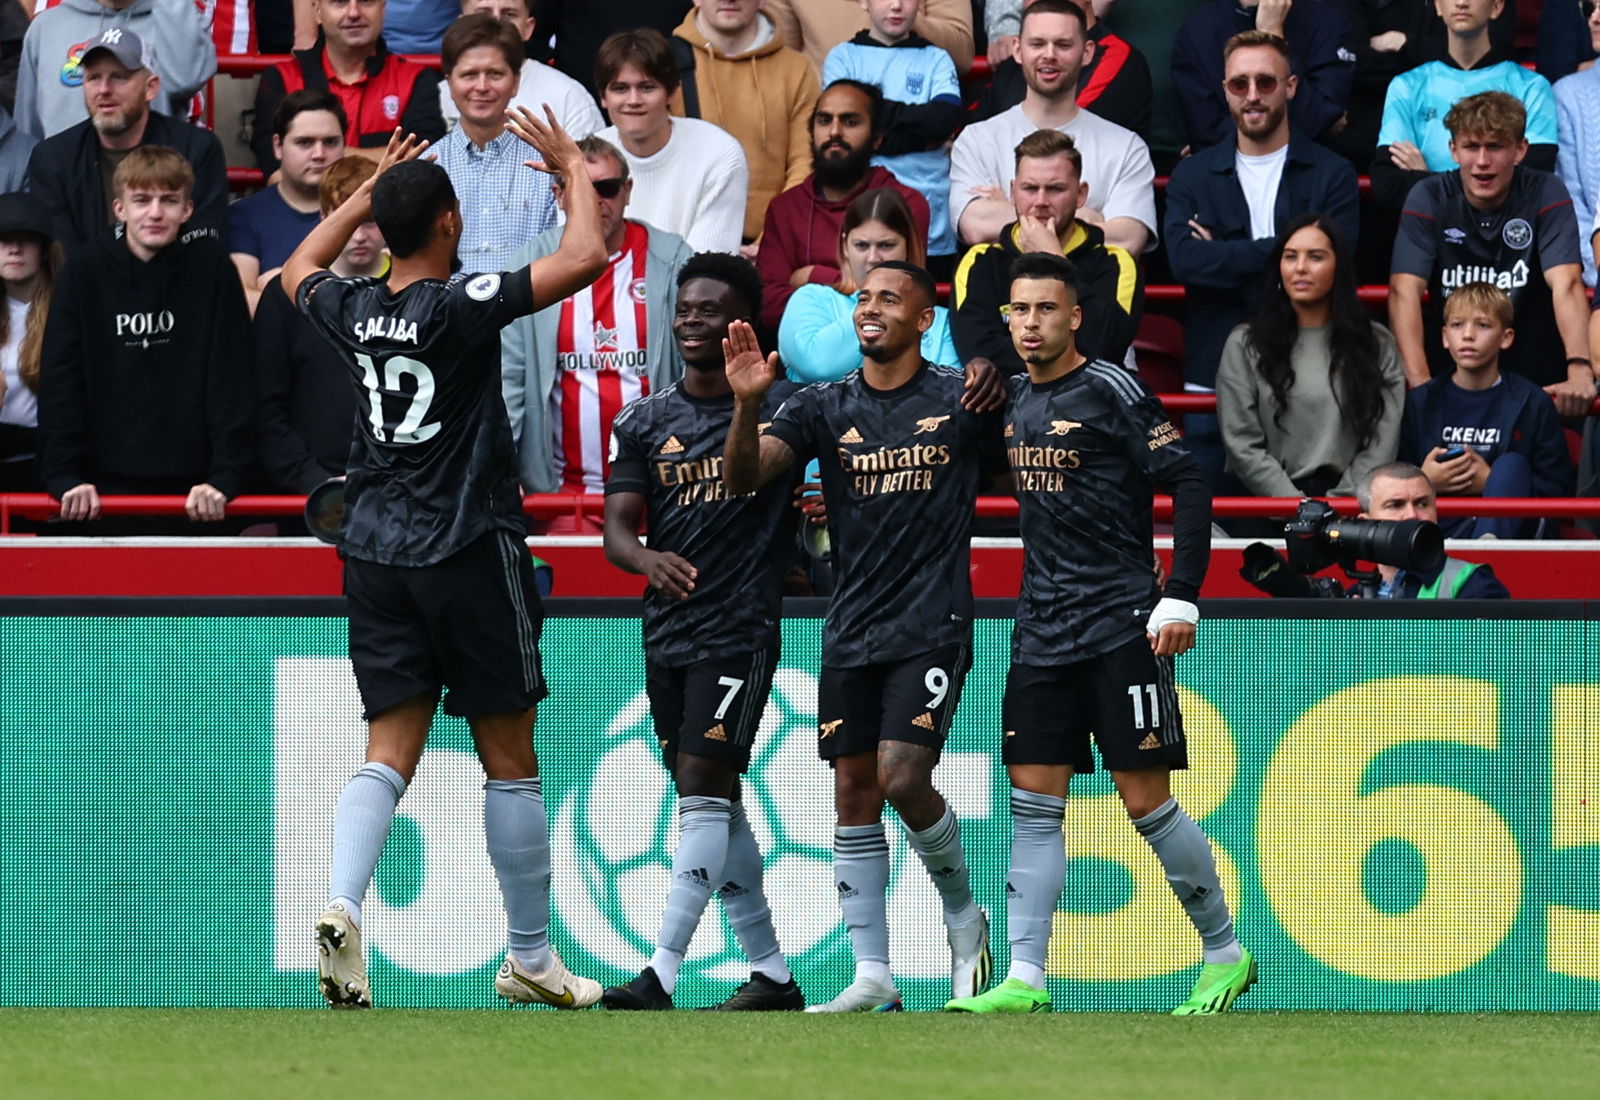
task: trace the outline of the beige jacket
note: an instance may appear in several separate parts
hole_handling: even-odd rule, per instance
[[[791,48],[803,52],[819,73],[828,51],[868,27],[867,15],[857,0],[766,0],[762,10],[774,21],[785,43]],[[971,68],[974,52],[972,0],[923,0],[914,31],[951,55],[961,75],[965,76]]]

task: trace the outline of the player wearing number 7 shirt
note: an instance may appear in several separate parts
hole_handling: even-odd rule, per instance
[[[1199,613],[1195,603],[1209,557],[1210,499],[1203,476],[1156,398],[1121,366],[1085,358],[1074,346],[1081,315],[1069,259],[1030,253],[1012,264],[1008,320],[1011,338],[1028,371],[1011,379],[1004,434],[1025,556],[1003,712],[1003,753],[1012,785],[1013,842],[1007,892],[1012,959],[1007,979],[983,995],[951,1000],[949,1011],[984,1013],[1049,1011],[1043,966],[1066,870],[1061,828],[1072,773],[1092,771],[1091,732],[1134,826],[1154,850],[1170,884],[1202,939],[1204,964],[1191,996],[1174,1014],[1201,1015],[1224,1012],[1255,979],[1255,963],[1236,938],[1207,837],[1171,796],[1169,770],[1188,766],[1172,660],[1193,645]],[[1174,564],[1163,591],[1152,569],[1152,496],[1158,488],[1174,498]]]
[[[537,647],[543,616],[526,547],[512,436],[500,389],[500,327],[591,282],[606,266],[597,199],[576,144],[557,126],[519,110],[510,127],[552,167],[567,174],[565,235],[558,250],[518,272],[450,275],[463,222],[449,178],[438,165],[414,159],[427,143],[395,133],[375,175],[314,229],[283,267],[283,290],[346,357],[360,406],[348,465],[342,538],[351,658],[369,729],[366,762],[344,789],[335,812],[328,904],[315,926],[320,988],[331,1007],[366,1008],[372,1004],[360,936],[360,908],[402,794],[421,757],[442,688],[445,712],[467,718],[485,774],[484,831],[507,914],[509,951],[493,985],[506,1000],[581,1009],[600,999],[599,984],[570,974],[548,944],[550,844],[531,732],[537,703],[547,694]],[[388,278],[338,278],[327,270],[357,226],[375,219],[392,253]]]
[[[834,843],[836,889],[856,959],[856,978],[840,995],[808,1012],[894,1011],[902,1005],[889,968],[886,902],[890,858],[881,818],[885,799],[894,806],[939,893],[952,954],[952,996],[970,996],[984,989],[990,970],[987,920],[973,900],[956,818],[931,781],[968,669],[971,634],[969,526],[984,467],[1003,468],[997,417],[990,412],[1002,399],[992,364],[969,368],[968,375],[923,361],[919,339],[932,323],[936,288],[925,270],[894,260],[871,270],[858,294],[853,319],[864,365],[840,381],[807,387],[788,399],[760,434],[761,404],[777,372],[776,356],[763,358],[748,324],[730,326],[726,371],[736,399],[724,458],[728,491],[743,495],[775,479],[795,464],[817,457],[836,567],[836,586],[825,625],[818,705],[820,755],[834,766],[837,824]]]

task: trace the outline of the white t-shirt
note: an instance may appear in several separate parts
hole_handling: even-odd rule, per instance
[[[1147,144],[1135,133],[1081,108],[1073,121],[1057,128],[1072,137],[1081,155],[1083,182],[1088,184],[1087,206],[1100,211],[1105,218],[1126,217],[1136,219],[1150,231],[1150,248],[1156,244],[1158,231],[1154,193],[1154,171]],[[980,185],[995,185],[1008,194],[1015,172],[1015,147],[1024,138],[1041,128],[1028,118],[1020,104],[990,119],[965,128],[955,141],[951,156],[950,218],[954,225],[974,197],[969,190]]]
[[[3,406],[0,406],[0,423],[32,427],[37,426],[37,396],[21,380],[19,372],[19,352],[25,333],[29,303],[6,296],[6,301],[9,313],[9,338],[0,352],[0,369],[3,373],[6,385]]]
[[[1282,174],[1287,159],[1288,144],[1271,153],[1255,156],[1248,155],[1236,151],[1236,167],[1237,177],[1251,214],[1251,235],[1254,240],[1272,239],[1276,236],[1275,205]]]
[[[542,105],[548,103],[554,111],[558,122],[577,141],[589,136],[605,126],[604,119],[594,99],[581,84],[552,66],[529,59],[522,66],[518,92],[511,101],[510,107],[524,106],[543,121]],[[459,122],[460,113],[451,96],[447,79],[441,79],[438,85],[441,111],[447,124],[453,127]]]
[[[624,153],[634,185],[625,216],[682,236],[695,251],[737,253],[741,243],[749,180],[747,161],[740,143],[723,129],[701,119],[671,118],[672,133],[666,145],[651,157],[637,157],[627,152],[615,125],[597,133]]]

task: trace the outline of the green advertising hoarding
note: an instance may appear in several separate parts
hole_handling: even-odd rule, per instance
[[[1559,620],[1210,618],[1178,674],[1194,769],[1174,779],[1178,797],[1211,834],[1242,939],[1261,959],[1263,979],[1240,1008],[1448,1011],[1600,1007],[1600,688],[1591,672],[1598,630],[1577,617]],[[0,1004],[315,1006],[311,924],[323,900],[333,804],[361,757],[363,732],[340,619],[321,616],[14,616],[0,622],[0,784]],[[648,960],[667,883],[675,812],[646,711],[637,619],[553,616],[541,645],[552,690],[536,729],[555,854],[551,928],[568,965],[608,983],[630,976]],[[505,920],[481,838],[481,777],[464,723],[441,717],[390,840],[363,918],[379,1005],[489,1006]],[[1065,838],[1070,867],[1048,965],[1057,1009],[1166,1010],[1188,994],[1199,943],[1103,775],[1075,779]],[[810,1000],[828,998],[847,982],[851,964],[831,881],[831,776],[814,755],[819,619],[792,619],[746,792],[781,941]],[[1010,622],[979,620],[974,662],[938,781],[960,818],[978,900],[992,912],[998,960],[1003,967],[1008,785],[996,751]],[[909,1008],[936,1008],[948,994],[948,954],[933,887],[897,838],[889,900],[892,963]],[[715,903],[690,949],[677,1001],[688,1006],[716,1001],[748,973]]]

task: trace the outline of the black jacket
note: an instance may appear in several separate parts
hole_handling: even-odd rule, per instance
[[[109,235],[114,223],[104,200],[98,138],[91,121],[85,120],[41,142],[33,151],[29,167],[29,190],[50,208],[56,237],[69,255],[86,240]],[[174,148],[187,159],[195,172],[194,214],[185,226],[185,234],[207,228],[226,245],[228,195],[225,158],[220,142],[213,133],[154,112],[149,115],[141,145],[159,145]]]
[[[1076,347],[1083,355],[1121,364],[1136,334],[1143,307],[1143,277],[1136,260],[1119,246],[1106,246],[1101,228],[1078,221],[1064,255],[1074,266],[1083,316],[1076,337]],[[1018,223],[1011,223],[1001,232],[998,243],[977,245],[967,252],[958,266],[953,287],[951,319],[952,337],[963,364],[975,358],[987,358],[1006,376],[1022,373],[1026,369],[1012,342],[1003,308],[1010,304],[1011,266],[1022,253],[1017,245]]]
[[[282,292],[280,278],[274,277],[263,290],[254,320],[257,414],[255,418],[257,457],[273,492],[307,493],[329,477],[345,474],[358,406],[346,363],[333,344],[318,333]]]
[[[251,354],[249,317],[238,275],[224,247],[203,234],[189,233],[148,261],[138,260],[123,240],[106,235],[93,239],[68,258],[56,285],[43,348],[39,410],[45,490],[58,497],[78,484],[91,483],[102,493],[186,494],[193,486],[207,482],[230,497],[238,493],[250,458]]]
[[[1090,62],[1079,75],[1077,104],[1100,117],[1129,129],[1148,142],[1154,97],[1151,71],[1144,55],[1101,22],[1088,33],[1098,46]],[[966,107],[966,124],[988,120],[1022,102],[1026,92],[1026,84],[1020,66],[1008,57],[993,67],[990,79],[981,90],[977,99]]]

